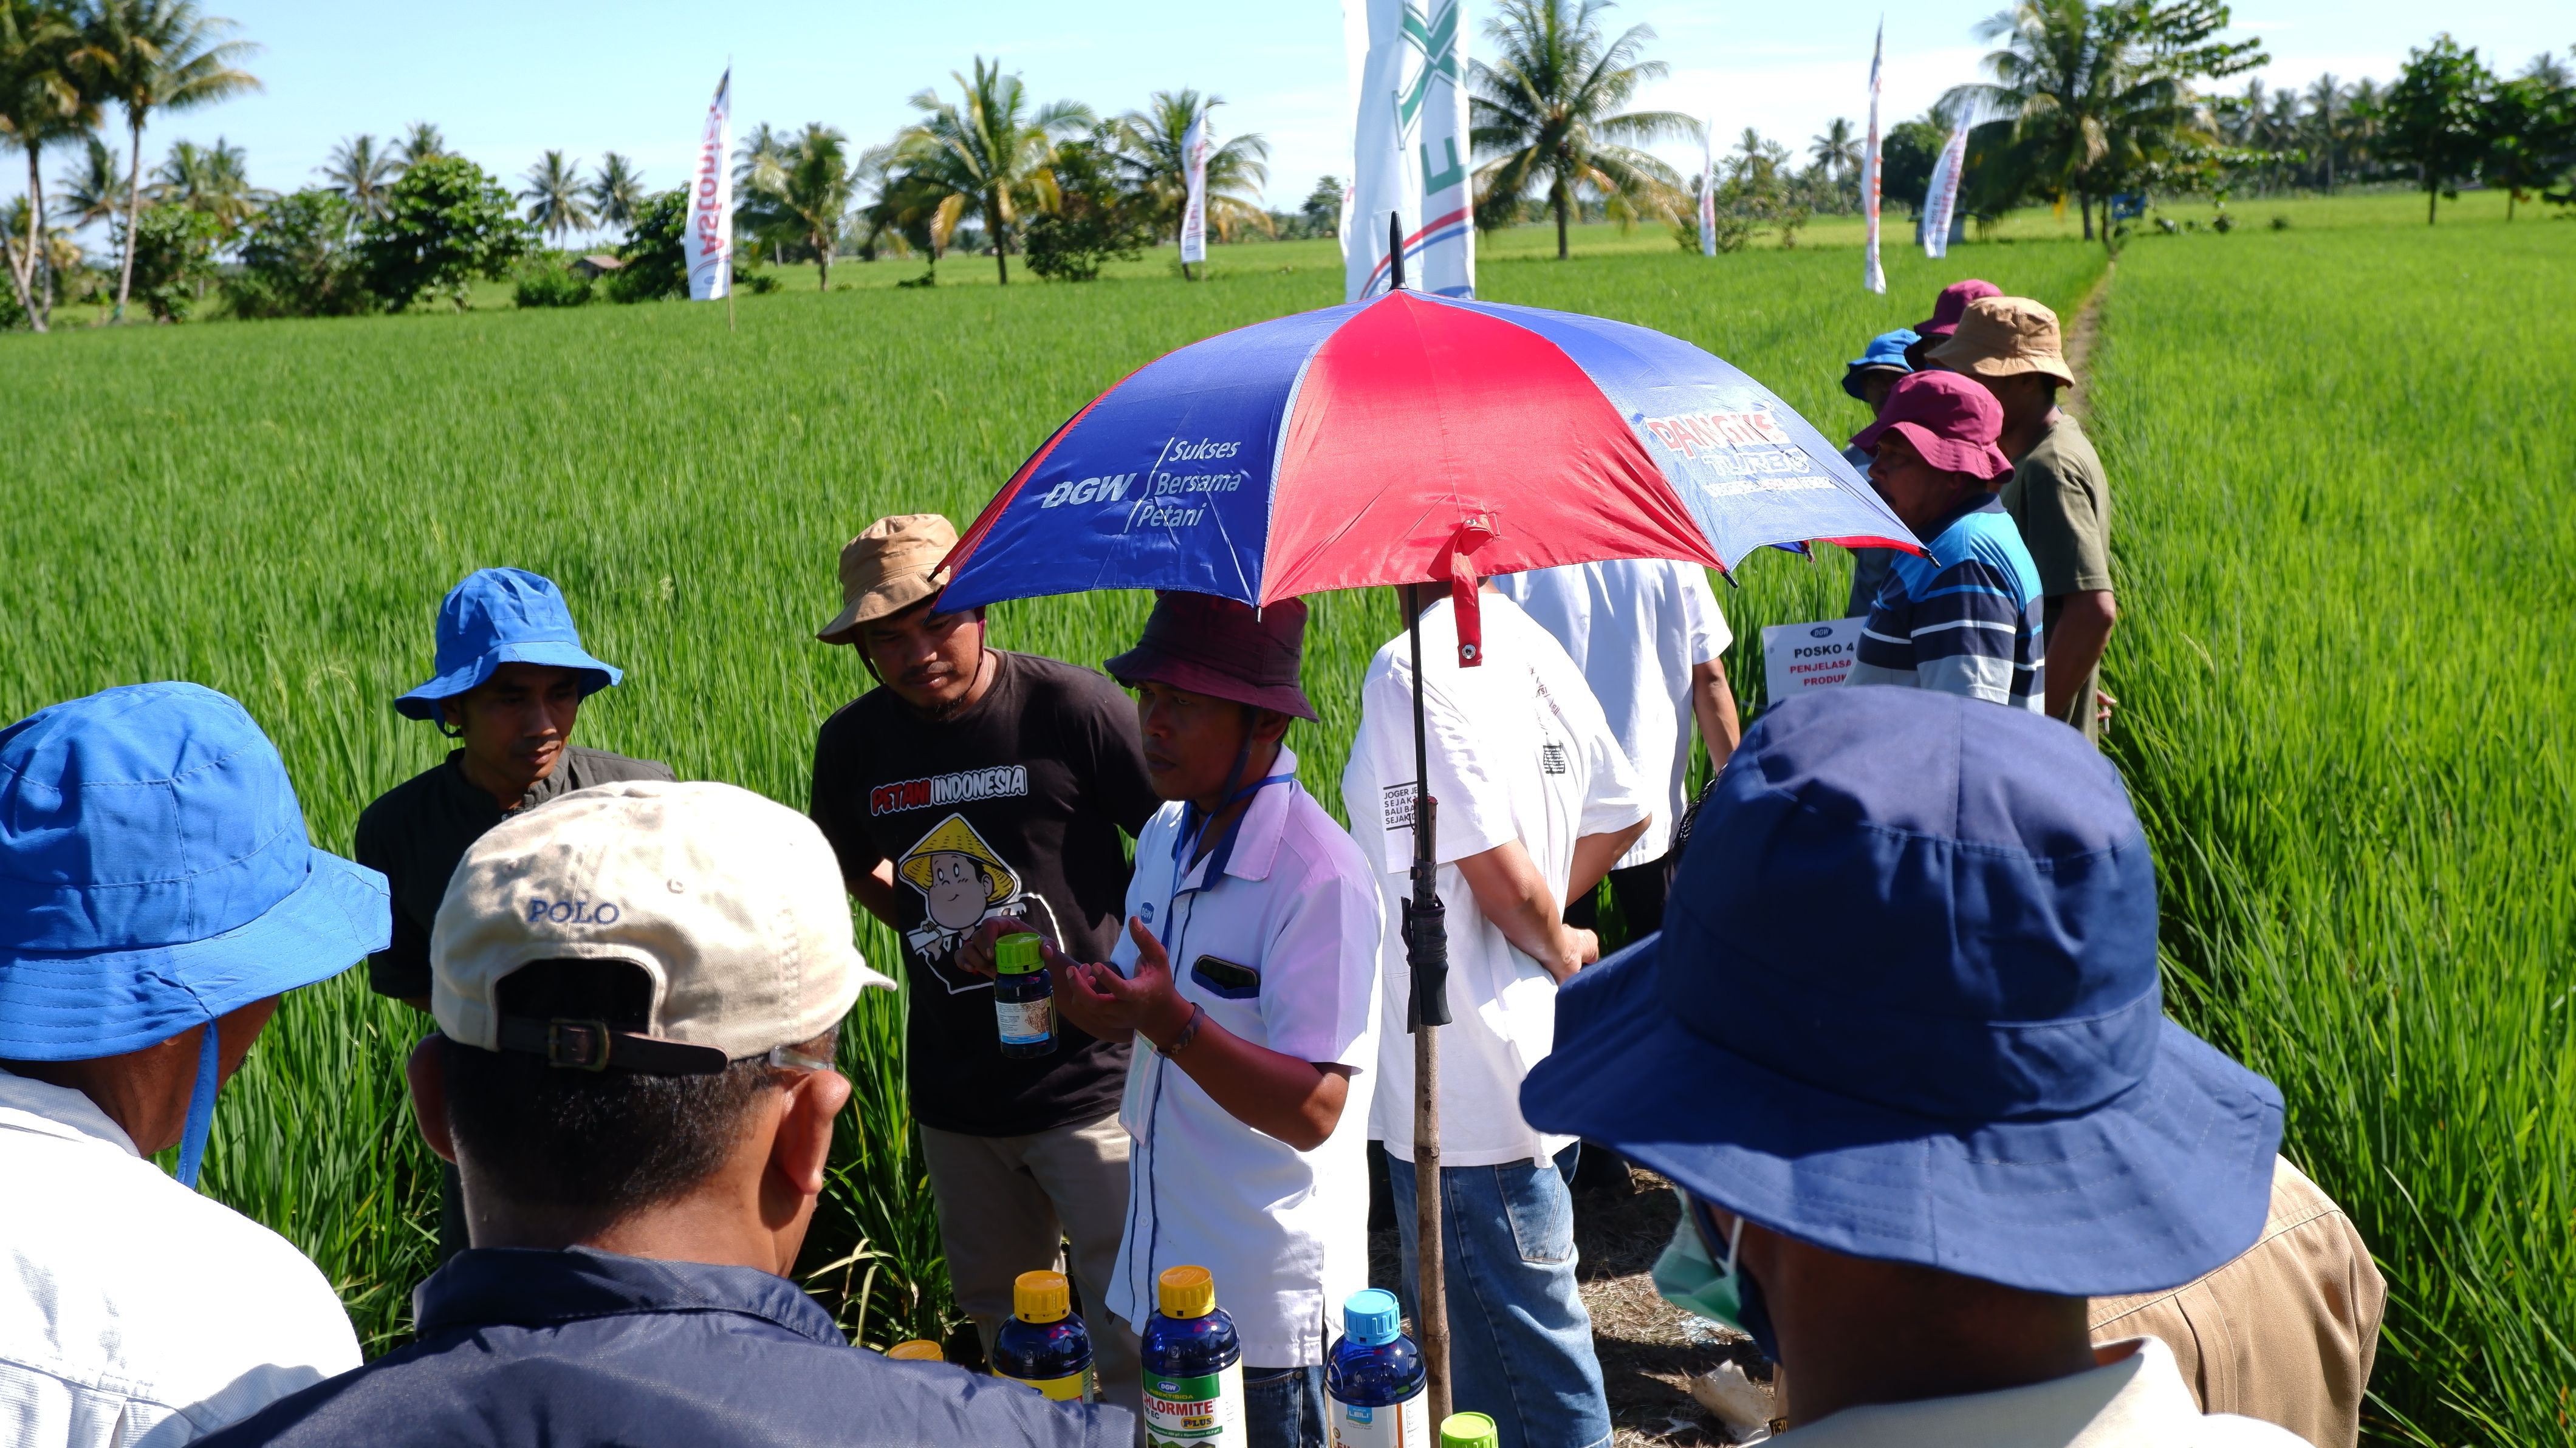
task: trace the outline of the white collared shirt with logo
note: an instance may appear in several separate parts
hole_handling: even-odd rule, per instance
[[[2013,1389],[1848,1408],[1771,1439],[1782,1448],[1922,1448],[1926,1445],[1974,1445],[1978,1448],[2309,1448],[2300,1436],[2268,1422],[2230,1414],[2204,1414],[2178,1370],[2170,1349],[2154,1336],[2093,1346],[2099,1365],[2092,1370]]]
[[[1657,789],[1654,819],[1614,867],[1630,868],[1660,861],[1668,851],[1679,819],[1688,805],[1687,778],[1697,723],[1690,692],[1694,668],[1720,659],[1734,640],[1702,566],[1669,559],[1629,559],[1566,565],[1499,577],[1494,584],[1562,645],[1586,680],[1614,733],[1649,789]]]
[[[1367,1285],[1367,1128],[1377,1051],[1379,898],[1361,851],[1315,799],[1294,782],[1295,756],[1283,747],[1271,773],[1292,777],[1254,794],[1221,875],[1208,879],[1213,856],[1176,861],[1183,805],[1165,805],[1139,836],[1127,907],[1164,945],[1180,995],[1204,1008],[1209,1021],[1257,1046],[1300,1059],[1352,1067],[1340,1124],[1317,1149],[1304,1153],[1235,1119],[1183,1070],[1137,1038],[1120,1115],[1132,1137],[1128,1218],[1106,1307],[1139,1328],[1155,1308],[1157,1275],[1173,1265],[1203,1265],[1213,1274],[1219,1305],[1235,1320],[1246,1365],[1267,1368],[1320,1365],[1343,1299]],[[1199,963],[1208,958],[1258,973],[1253,986],[1214,979]],[[1137,949],[1123,930],[1111,963],[1132,974]]]
[[[1552,1048],[1557,982],[1483,915],[1456,861],[1517,840],[1561,900],[1579,837],[1616,832],[1651,815],[1653,801],[1567,652],[1510,599],[1488,590],[1481,597],[1485,662],[1471,669],[1458,666],[1451,600],[1444,597],[1421,615],[1429,785],[1434,802],[1438,893],[1446,909],[1451,1022],[1440,1035],[1440,1153],[1446,1166],[1488,1166],[1550,1157],[1575,1139],[1538,1133],[1520,1114],[1519,1082]],[[1413,1161],[1414,1045],[1406,1028],[1412,978],[1399,928],[1412,857],[1413,695],[1408,638],[1400,634],[1374,656],[1363,684],[1361,723],[1341,786],[1354,837],[1379,869],[1385,923],[1381,959],[1384,1021],[1371,1133],[1395,1156]]]
[[[282,1237],[178,1183],[136,1152],[128,1136],[82,1093],[0,1071],[0,1257],[0,1443],[20,1448],[174,1448],[254,1413],[272,1401],[360,1365],[359,1346],[341,1304],[317,1268]]]

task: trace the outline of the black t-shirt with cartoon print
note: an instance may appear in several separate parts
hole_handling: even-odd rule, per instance
[[[920,1122],[976,1137],[1021,1135],[1099,1119],[1115,1109],[1124,1081],[1128,1048],[1099,1042],[1058,1017],[1059,1050],[1042,1058],[1003,1057],[989,980],[956,965],[957,943],[988,917],[1019,915],[1077,960],[1106,961],[1119,933],[1130,868],[1119,832],[1135,835],[1160,806],[1143,763],[1132,702],[1101,674],[1044,657],[994,650],[998,671],[985,697],[948,720],[928,721],[881,686],[842,708],[822,725],[816,746],[811,812],[849,877],[864,876],[891,859],[911,989],[907,1050],[912,1109]]]

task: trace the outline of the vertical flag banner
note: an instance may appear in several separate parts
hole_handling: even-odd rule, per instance
[[[1345,0],[1345,33],[1353,95],[1355,175],[1346,199],[1346,301],[1382,294],[1390,284],[1385,218],[1393,212],[1404,240],[1408,284],[1441,295],[1472,298],[1474,285],[1471,149],[1468,126],[1464,0]]]
[[[1704,256],[1714,256],[1716,252],[1715,229],[1716,214],[1714,192],[1716,181],[1713,142],[1714,117],[1706,123],[1703,132],[1703,172],[1700,191],[1698,221],[1701,249]]]
[[[1206,164],[1209,150],[1207,108],[1202,105],[1186,130],[1182,146],[1186,185],[1186,197],[1179,235],[1179,260],[1185,264],[1205,262],[1206,200],[1205,196]]]
[[[723,299],[730,294],[733,206],[730,155],[730,70],[727,66],[705,120],[693,184],[687,246],[690,295],[693,300]]]
[[[1869,105],[1861,190],[1865,219],[1865,249],[1864,288],[1871,293],[1884,294],[1887,288],[1880,252],[1882,197],[1880,107],[1883,48],[1883,20],[1874,44],[1869,81]]]
[[[1923,207],[1921,236],[1926,256],[1935,259],[1944,257],[1954,218],[1967,138],[1967,126],[1962,122],[1951,131],[1933,169]]]

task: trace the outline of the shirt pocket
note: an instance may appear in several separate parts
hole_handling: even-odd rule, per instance
[[[1192,982],[1212,996],[1226,1001],[1253,1001],[1259,998],[1261,991],[1261,973],[1259,968],[1240,964],[1204,952],[1194,959],[1189,971]]]

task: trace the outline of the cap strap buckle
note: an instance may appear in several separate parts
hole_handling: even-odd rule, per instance
[[[608,1069],[612,1053],[612,1034],[605,1020],[553,1019],[548,1022],[545,1054],[548,1066],[602,1072]]]

